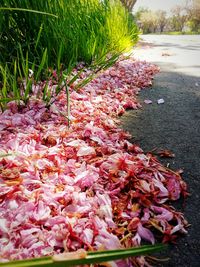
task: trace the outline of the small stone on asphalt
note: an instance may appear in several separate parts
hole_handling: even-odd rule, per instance
[[[159,104],[163,104],[165,102],[164,99],[158,99],[157,102]]]

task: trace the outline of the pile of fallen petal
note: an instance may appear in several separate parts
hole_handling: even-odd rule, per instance
[[[144,154],[142,149],[128,141],[129,135],[117,127],[116,115],[122,114],[126,108],[136,108],[141,107],[135,98],[140,89],[150,85],[154,74],[158,72],[158,67],[145,62],[137,62],[132,59],[128,59],[119,62],[101,74],[86,86],[77,92],[71,90],[71,124],[70,129],[65,115],[67,108],[65,92],[60,93],[52,106],[48,109],[42,101],[32,97],[27,106],[19,110],[15,103],[11,102],[8,109],[0,115],[0,261],[19,259],[49,255],[66,251],[72,251],[82,248],[87,250],[98,249],[111,249],[115,248],[137,246],[145,242],[166,241],[174,239],[178,232],[185,233],[186,222],[182,214],[168,205],[167,201],[175,200],[186,193],[186,186],[179,174],[163,167],[152,154]],[[135,266],[135,262],[141,266],[146,264],[144,258],[137,258],[124,262],[115,263],[121,266]]]

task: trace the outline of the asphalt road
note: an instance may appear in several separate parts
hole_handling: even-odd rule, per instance
[[[174,204],[177,209],[183,211],[187,220],[191,225],[188,229],[188,235],[179,238],[176,245],[171,245],[168,250],[162,253],[164,257],[170,257],[170,261],[156,266],[173,267],[200,267],[200,35],[185,35],[181,36],[163,35],[145,35],[137,48],[133,50],[133,55],[137,59],[149,61],[160,66],[161,72],[155,77],[152,88],[143,90],[140,94],[139,98],[143,108],[137,111],[128,111],[122,118],[122,124],[124,129],[129,131],[133,137],[132,141],[139,144],[146,151],[150,151],[155,148],[172,150],[175,154],[175,158],[162,160],[164,165],[169,164],[172,169],[184,169],[183,178],[187,183],[191,195],[183,206],[181,201]],[[151,105],[144,104],[144,99],[149,99],[153,101]],[[157,105],[157,99],[164,99],[164,104]]]

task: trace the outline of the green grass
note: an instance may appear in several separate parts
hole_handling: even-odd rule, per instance
[[[62,71],[67,69],[69,73],[78,62],[83,61],[89,65],[105,65],[108,60],[108,55],[118,55],[131,48],[138,38],[138,30],[128,13],[118,0],[113,1],[85,0],[7,0],[1,0],[0,5],[0,47],[1,51],[0,58],[1,69],[0,76],[0,90],[4,89],[4,93],[0,91],[1,103],[5,102],[5,98],[10,95],[5,93],[5,85],[7,93],[11,92],[11,97],[18,98],[23,96],[14,94],[13,91],[22,86],[17,81],[22,80],[23,77],[29,85],[23,100],[27,101],[31,91],[31,83],[28,77],[28,69],[34,68],[34,78],[37,82],[42,79],[47,79],[46,73],[48,68],[57,69],[58,74],[63,72]]]
[[[45,14],[35,14],[23,11],[15,10],[0,10],[2,14],[0,20],[2,53],[0,57],[1,62],[10,61],[10,59],[17,56],[18,44],[21,44],[23,51],[28,51],[31,60],[36,59],[36,63],[40,63],[40,58],[46,48],[48,52],[48,62],[51,66],[56,65],[55,59],[58,59],[67,66],[70,63],[75,63],[81,60],[88,63],[95,59],[100,58],[108,53],[129,48],[137,38],[137,33],[136,26],[130,22],[130,18],[128,13],[122,6],[119,1],[79,0],[19,0],[1,0],[1,7],[19,8],[41,12]],[[55,15],[59,17],[51,17]]]

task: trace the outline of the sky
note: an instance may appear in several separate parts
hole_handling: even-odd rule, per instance
[[[133,12],[137,11],[139,7],[146,7],[154,11],[159,9],[164,10],[168,13],[170,13],[170,9],[177,5],[181,5],[181,6],[186,4],[187,0],[137,0],[137,1],[133,9]]]

